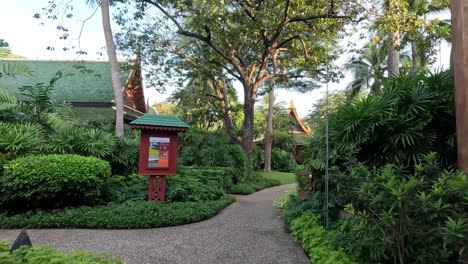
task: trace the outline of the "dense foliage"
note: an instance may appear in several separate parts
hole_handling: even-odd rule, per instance
[[[391,164],[378,169],[369,169],[361,164],[351,166],[340,179],[354,183],[355,187],[348,190],[349,194],[340,199],[350,202],[346,207],[346,211],[352,219],[349,223],[349,229],[344,232],[337,241],[351,252],[359,252],[361,259],[371,262],[393,263],[395,258],[399,259],[398,263],[455,263],[468,241],[468,176],[460,172],[443,170],[436,162],[436,155],[433,153],[426,156],[422,164],[416,165],[414,173],[410,173],[403,168]]]
[[[245,156],[240,146],[235,144],[229,144],[229,139],[224,131],[220,130],[211,132],[191,130],[189,132],[181,135],[179,159],[178,160],[181,165],[189,166],[216,167],[229,167],[233,169],[232,179],[234,183],[237,183],[244,174],[246,166]]]
[[[84,157],[70,154],[64,155],[32,155],[19,158],[12,161],[4,166],[4,172],[0,179],[1,197],[1,201],[8,206],[15,204],[15,209],[21,205],[25,208],[54,208],[72,205],[88,204],[96,200],[100,197],[104,184],[111,173],[111,169],[108,163],[97,158],[91,157]]]
[[[450,72],[431,74],[422,72],[418,74],[402,74],[386,81],[381,92],[340,102],[329,114],[330,130],[330,177],[328,206],[330,219],[332,223],[344,217],[343,224],[332,229],[336,236],[335,247],[344,249],[348,256],[356,256],[360,263],[456,263],[464,253],[468,229],[467,200],[468,181],[466,175],[452,170],[456,160],[453,80]],[[298,174],[299,186],[310,192],[308,198],[302,203],[296,194],[285,200],[284,217],[287,225],[296,218],[307,212],[323,215],[324,203],[325,135],[323,119],[320,123],[307,150],[306,175],[312,174],[313,186],[304,177]],[[296,230],[296,236],[307,236],[315,227]]]
[[[272,169],[277,171],[286,172],[291,172],[296,168],[297,164],[292,153],[279,148],[276,148],[272,149]]]
[[[234,185],[230,188],[229,188],[228,192],[234,194],[250,194],[263,189],[279,185],[282,183],[279,180],[267,178],[263,177],[257,173],[256,173],[250,178],[244,179],[240,182],[238,184]]]
[[[123,229],[152,228],[179,225],[191,223],[206,219],[215,215],[221,210],[234,201],[233,196],[225,196],[217,200],[197,202],[182,202],[166,203],[162,204],[151,201],[128,201],[124,203],[113,203],[103,206],[70,208],[59,210],[39,212],[30,211],[25,213],[20,214],[0,213],[0,228],[84,228],[107,229]]]
[[[230,168],[222,168],[186,167],[178,167],[178,173],[174,176],[170,176],[166,178],[166,202],[193,202],[215,200],[223,196],[226,190],[232,186],[231,176],[231,172]],[[104,197],[104,201],[120,202],[120,203],[131,200],[134,201],[143,201],[147,199],[148,177],[134,174],[126,176],[114,176],[107,182]]]
[[[388,162],[411,167],[420,162],[423,155],[431,151],[437,152],[442,164],[449,166],[454,164],[456,155],[455,146],[455,129],[453,79],[451,72],[443,72],[435,74],[426,73],[412,74],[402,74],[388,80],[380,94],[372,94],[348,101],[329,114],[330,130],[329,138],[330,146],[330,158],[332,166],[343,166],[348,161],[354,159],[365,163],[369,166],[382,166]],[[321,125],[316,131],[306,154],[309,169],[322,176],[325,165],[325,135],[323,121]]]
[[[97,264],[120,264],[124,262],[120,259],[114,258],[105,253],[100,253],[78,250],[71,253],[66,253],[55,249],[50,246],[46,245],[35,246],[33,247],[24,246],[16,250],[11,255],[9,251],[9,244],[5,241],[0,241],[0,263],[9,264],[25,263],[32,264],[57,263],[84,264],[92,263]]]
[[[353,264],[357,262],[351,260],[351,258],[346,255],[345,251],[341,248],[336,248],[333,243],[336,238],[336,231],[331,230],[327,231],[320,223],[320,216],[309,214],[304,214],[292,222],[292,234],[300,243],[309,256],[312,264]]]

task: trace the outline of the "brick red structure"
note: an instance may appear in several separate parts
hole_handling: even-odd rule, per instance
[[[149,176],[148,187],[148,200],[155,200],[163,203],[165,199],[166,176],[172,175],[176,175],[176,167],[178,144],[178,133],[188,131],[189,126],[182,121],[173,116],[146,114],[130,123],[132,128],[141,130],[139,165],[139,175]]]

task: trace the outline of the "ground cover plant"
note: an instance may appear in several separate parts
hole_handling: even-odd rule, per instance
[[[68,253],[57,250],[48,245],[34,246],[35,247],[24,246],[16,250],[11,255],[8,248],[10,247],[6,241],[0,241],[0,263],[7,264],[27,263],[30,264],[59,263],[82,264],[92,263],[97,264],[123,264],[122,260],[118,258],[114,258],[105,253],[100,253],[78,250],[71,253]]]
[[[219,199],[210,201],[190,202],[176,202],[160,204],[153,201],[129,201],[122,203],[111,203],[106,205],[89,207],[87,206],[48,211],[29,211],[25,213],[17,214],[12,214],[5,212],[0,214],[0,228],[85,228],[108,229],[126,229],[149,228],[187,224],[203,220],[211,217],[215,215],[221,210],[234,201],[233,196],[224,196]]]
[[[347,255],[343,248],[339,248],[334,245],[334,242],[336,238],[336,231],[330,230],[327,231],[320,223],[320,216],[309,214],[304,214],[292,222],[292,233],[295,239],[299,241],[310,258],[311,263],[338,264],[357,264],[357,262]]]

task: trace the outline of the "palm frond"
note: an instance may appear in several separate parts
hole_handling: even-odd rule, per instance
[[[0,110],[3,110],[10,109],[17,106],[17,98],[11,95],[5,90],[0,88]]]
[[[19,75],[29,77],[33,76],[33,72],[31,68],[29,66],[19,63],[6,63],[2,65],[2,71],[0,71],[0,77],[5,76],[14,76]]]

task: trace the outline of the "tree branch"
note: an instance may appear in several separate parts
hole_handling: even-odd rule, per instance
[[[223,101],[223,98],[221,98],[216,95],[209,93],[205,93],[206,96],[211,97],[217,100],[218,101]]]
[[[273,48],[278,49],[282,47],[288,43],[296,39],[300,39],[300,35],[295,35],[293,36],[288,38],[284,40],[278,44]]]
[[[290,7],[290,0],[287,0],[284,7],[283,16],[281,20],[278,24],[275,30],[275,32],[270,41],[273,42],[277,40],[277,39],[280,35],[284,27],[288,22],[288,15]]]
[[[335,19],[351,19],[351,17],[350,16],[346,16],[330,14],[323,14],[321,15],[316,15],[302,16],[298,16],[291,18],[288,22],[288,23],[297,22],[309,21],[312,20],[324,18]]]
[[[197,39],[204,42],[209,46],[217,53],[232,65],[236,70],[240,76],[244,74],[242,69],[239,64],[235,62],[233,58],[230,57],[211,41],[211,32],[207,26],[204,27],[206,31],[208,36],[204,36],[200,34],[192,32],[185,30],[175,17],[170,14],[164,8],[154,1],[150,0],[141,0],[144,2],[153,5],[172,21],[178,29],[177,33],[185,36]]]

